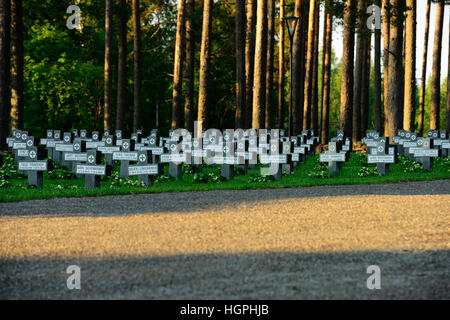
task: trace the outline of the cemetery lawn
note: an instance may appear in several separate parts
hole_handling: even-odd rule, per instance
[[[259,168],[248,170],[247,174],[236,173],[233,179],[228,181],[206,182],[198,182],[200,176],[204,177],[209,173],[216,177],[220,174],[220,166],[210,167],[204,167],[200,174],[184,173],[179,182],[174,179],[154,183],[152,187],[146,187],[127,184],[116,179],[109,178],[102,178],[101,187],[96,189],[84,189],[84,179],[52,180],[45,174],[44,179],[44,189],[39,189],[28,187],[26,178],[12,178],[7,180],[7,184],[0,188],[0,202],[10,202],[37,199],[45,199],[61,197],[75,197],[153,193],[218,190],[233,190],[275,188],[308,187],[314,186],[335,185],[376,184],[388,183],[445,179],[450,179],[450,158],[441,158],[435,161],[431,172],[422,171],[421,166],[414,166],[407,162],[402,161],[389,167],[389,176],[380,176],[376,173],[374,165],[367,165],[367,154],[351,154],[350,160],[342,166],[341,176],[327,177],[327,166],[320,166],[318,155],[311,157],[297,168],[292,175],[283,175],[282,181],[252,181],[260,175]],[[166,165],[166,175],[169,170]],[[117,167],[112,171],[118,171]]]

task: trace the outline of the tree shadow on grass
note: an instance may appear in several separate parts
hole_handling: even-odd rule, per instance
[[[450,250],[445,250],[421,252],[381,252],[375,251],[320,253],[277,252],[264,254],[255,253],[241,254],[209,254],[144,257],[122,257],[103,259],[0,259],[0,299],[450,299]],[[65,272],[69,265],[78,265],[81,269],[81,290],[69,290],[66,285],[69,275]],[[367,268],[371,265],[378,265],[381,270],[381,290],[371,290],[367,289]]]

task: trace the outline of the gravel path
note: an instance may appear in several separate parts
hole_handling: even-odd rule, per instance
[[[377,185],[341,186],[283,189],[176,193],[39,200],[15,203],[0,203],[0,299],[52,298],[97,299],[109,298],[130,299],[139,298],[162,299],[276,299],[338,298],[450,299],[450,180]],[[66,267],[74,264],[81,267],[81,290],[68,290]],[[366,268],[377,264],[381,270],[381,290],[368,290]]]

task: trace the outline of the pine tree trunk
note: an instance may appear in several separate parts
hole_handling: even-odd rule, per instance
[[[415,114],[416,94],[415,90],[416,88],[415,79],[416,77],[415,72],[416,62],[415,58],[416,50],[416,0],[406,0],[406,6],[410,8],[407,12],[407,16],[405,26],[405,79],[404,102],[404,117],[403,119],[404,129],[410,131],[415,131]]]
[[[340,129],[343,130],[346,137],[352,137],[352,121],[353,99],[353,89],[354,77],[353,73],[354,59],[354,19],[355,15],[354,13],[355,9],[352,0],[345,0],[344,21],[344,34],[343,45],[342,68],[341,84],[340,105]]]
[[[323,63],[322,94],[321,119],[321,143],[325,145],[328,141],[329,129],[329,111],[330,97],[331,65],[332,41],[332,30],[333,18],[332,13],[327,10],[326,12],[326,16],[324,20],[324,34],[323,47],[324,45],[323,54]]]
[[[199,83],[198,113],[197,120],[201,123],[201,127],[206,130],[208,124],[207,111],[208,113],[209,84],[208,85],[210,62],[210,48],[211,40],[210,36],[211,32],[213,0],[204,0],[203,13],[202,34],[201,43],[200,60]],[[197,132],[198,136],[201,136],[201,132]]]
[[[424,115],[425,107],[424,109],[425,100],[426,78],[427,62],[428,50],[429,30],[430,20],[430,16],[431,0],[427,1],[426,17],[425,28],[424,43],[424,47],[422,65],[421,87],[420,91],[419,106],[418,132],[418,135],[421,136],[423,135],[424,121]]]
[[[265,121],[265,129],[272,129],[272,121],[273,99],[273,84],[274,62],[274,46],[275,38],[274,40],[275,26],[275,0],[268,0],[268,17],[267,40],[267,54],[266,77],[266,82]]]
[[[313,55],[314,59],[313,63],[312,86],[312,93],[311,110],[311,114],[310,129],[314,131],[316,135],[318,132],[318,77],[319,43],[319,33],[320,13],[319,2],[317,2],[315,10],[314,31],[314,53]]]
[[[182,108],[182,100],[183,66],[185,49],[184,45],[185,39],[185,0],[178,0],[177,23],[176,40],[175,44],[174,63],[174,76],[173,81],[172,104],[172,115],[171,128],[172,130],[180,128],[184,125],[181,114]]]
[[[369,30],[366,30],[366,38],[364,40],[364,58],[362,72],[363,72],[361,94],[361,103],[360,101],[361,109],[361,128],[360,137],[364,137],[368,128],[369,116],[369,106],[370,84],[371,60],[371,44],[370,33],[367,32]]]
[[[361,105],[363,72],[363,68],[365,56],[364,54],[365,44],[364,33],[362,29],[366,27],[364,23],[364,17],[363,13],[366,9],[365,0],[358,0],[358,30],[357,37],[356,52],[354,72],[353,104],[352,125],[352,142],[355,143],[361,140]]]
[[[392,0],[391,3],[393,11],[391,11],[390,22],[390,31],[389,48],[390,52],[389,63],[389,96],[388,100],[389,104],[389,137],[391,138],[397,134],[397,130],[401,128],[402,114],[401,112],[402,108],[401,104],[402,100],[401,95],[398,93],[402,92],[403,62],[402,54],[403,48],[403,23],[402,14],[404,11],[404,6],[402,0]]]
[[[6,143],[6,137],[8,136],[9,126],[9,114],[10,98],[9,94],[10,74],[10,33],[11,13],[10,0],[0,0],[0,150],[5,150],[7,146]]]
[[[112,130],[112,50],[113,28],[113,0],[105,0],[105,49],[104,72],[104,130]]]
[[[446,110],[446,129],[444,129],[448,132],[450,132],[450,67],[448,68],[447,81],[447,91]],[[450,51],[449,49],[448,58],[448,66],[450,66]],[[450,42],[450,22],[449,24],[449,44]]]
[[[292,55],[292,64],[290,77],[292,77],[291,82],[292,99],[290,99],[289,110],[290,117],[289,126],[290,135],[296,135],[301,131],[303,123],[304,77],[305,42],[305,27],[307,32],[308,21],[303,19],[305,16],[306,8],[309,8],[309,4],[305,1],[301,0],[295,0],[295,16],[300,18],[297,23],[296,30],[294,35],[291,53]]]
[[[23,129],[23,125],[24,91],[24,80],[23,76],[24,64],[23,32],[23,0],[12,0],[11,3],[11,79],[11,130],[18,129]]]
[[[134,108],[133,127],[133,131],[136,132],[136,130],[141,129],[142,123],[141,121],[142,117],[141,92],[141,35],[140,12],[140,0],[132,0],[133,12],[133,18],[134,40]]]
[[[374,127],[376,131],[380,133],[382,129],[381,118],[382,120],[381,113],[381,66],[380,62],[381,56],[381,33],[379,29],[375,28],[375,32],[374,55]],[[376,0],[374,4],[381,8],[381,0]]]
[[[118,71],[117,107],[116,122],[116,130],[125,130],[125,119],[126,97],[127,61],[126,63],[127,53],[127,4],[126,0],[119,0],[119,38]]]
[[[245,64],[245,0],[236,0],[235,27],[235,34],[236,56],[236,104],[235,127],[236,129],[244,127],[244,121],[246,85]]]
[[[246,92],[245,115],[245,128],[250,128],[252,125],[252,116],[253,94],[254,65],[255,43],[256,9],[257,11],[257,0],[248,0],[247,9],[246,41],[245,54],[246,56],[245,60],[246,68],[245,66],[246,84]]]
[[[193,16],[195,8],[195,0],[187,0],[187,7],[186,30],[186,59],[185,82],[185,112],[184,127],[193,133],[194,127],[194,89],[195,45],[195,36],[194,29]]]
[[[265,116],[265,94],[266,70],[267,48],[267,0],[257,0],[257,17],[256,30],[255,53],[254,69],[253,100],[252,129],[259,129],[264,128],[265,122],[264,120]]]
[[[284,89],[285,83],[284,70],[285,72],[284,61],[285,57],[284,53],[285,33],[285,28],[283,20],[285,15],[284,12],[284,0],[280,0],[280,12],[279,35],[279,58],[278,62],[279,66],[278,83],[278,129],[284,129],[284,103],[285,91]]]
[[[436,7],[436,19],[434,41],[433,55],[432,78],[431,83],[432,87],[431,93],[430,116],[430,130],[439,130],[440,126],[440,83],[442,40],[442,35],[444,12],[444,0],[438,0]]]
[[[314,29],[317,4],[317,0],[311,0],[310,3],[309,16],[308,20],[309,22],[308,33],[307,50],[305,70],[304,93],[303,130],[310,130],[311,114],[311,109],[313,90],[313,80],[314,58],[314,46],[315,34]]]
[[[383,56],[383,70],[384,75],[383,80],[383,96],[384,118],[384,136],[388,137],[389,133],[389,104],[388,100],[389,94],[389,56],[390,58],[389,49],[390,27],[390,11],[389,0],[382,0],[383,10],[383,45],[384,49]]]

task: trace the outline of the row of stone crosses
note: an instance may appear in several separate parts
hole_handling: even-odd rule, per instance
[[[392,144],[389,143],[389,138],[380,136],[379,132],[371,130],[367,132],[365,137],[362,140],[362,144],[366,146],[369,164],[376,164],[377,170],[379,174],[384,176],[389,174],[389,165],[398,162],[398,155],[403,155],[422,164],[423,168],[428,171],[431,171],[433,166],[433,159],[439,157],[449,157],[450,144],[449,135],[446,131],[429,130],[426,137],[418,137],[416,133],[399,129],[397,135],[392,138]],[[320,155],[320,162],[328,162],[329,176],[339,175],[343,163],[348,161],[352,145],[349,138],[344,136],[344,132],[339,130],[337,136],[331,139],[328,146],[328,150]]]
[[[192,134],[185,129],[169,131],[169,137],[162,137],[155,128],[146,138],[140,129],[128,139],[123,138],[121,130],[116,130],[114,134],[106,130],[101,136],[96,130],[90,134],[87,130],[75,130],[63,133],[58,130],[47,130],[46,138],[38,138],[25,131],[15,130],[7,140],[8,145],[12,150],[20,171],[25,171],[28,175],[28,184],[43,188],[43,172],[52,170],[54,161],[69,169],[78,177],[85,176],[85,188],[100,187],[100,176],[111,176],[111,168],[114,162],[120,162],[120,178],[136,176],[148,186],[152,185],[154,175],[162,174],[165,166],[169,165],[169,175],[178,179],[182,178],[182,164],[193,164],[201,167],[204,162],[210,165],[221,165],[221,176],[229,180],[233,178],[235,165],[245,170],[257,167],[258,163],[269,164],[272,169],[267,171],[280,180],[283,173],[289,174],[310,156],[314,154],[320,138],[314,136],[312,131],[305,131],[294,137],[284,137],[284,130],[230,130],[208,130],[202,133],[202,138],[192,138]]]
[[[209,165],[221,165],[221,176],[229,180],[233,178],[235,165],[246,171],[249,168],[256,168],[258,164],[270,164],[270,168],[261,173],[273,175],[276,180],[281,180],[282,174],[292,174],[299,164],[314,154],[320,139],[311,130],[307,130],[296,136],[286,137],[284,130],[220,130],[208,130],[202,133],[201,138],[192,138],[192,133],[184,129],[170,131],[168,137],[162,137],[156,128],[146,138],[140,129],[128,139],[123,138],[121,130],[116,130],[114,134],[107,130],[101,135],[99,131],[75,130],[68,132],[62,132],[58,130],[47,130],[47,137],[40,139],[25,131],[15,130],[7,140],[8,145],[12,150],[20,171],[25,171],[28,176],[28,184],[43,188],[43,172],[52,170],[54,161],[69,169],[79,177],[85,176],[85,188],[100,187],[100,176],[111,176],[111,168],[114,162],[120,162],[120,178],[136,176],[148,186],[152,185],[154,175],[163,174],[165,165],[169,165],[169,175],[179,180],[183,173],[181,164],[193,164],[201,167],[204,161]],[[433,158],[443,155],[448,157],[450,145],[447,132],[429,131],[427,137],[418,137],[415,133],[399,130],[398,135],[392,138],[394,145],[390,145],[388,138],[382,137],[375,131],[369,131],[362,142],[367,146],[368,156],[368,163],[376,163],[378,171],[381,175],[388,175],[389,164],[396,163],[398,154],[402,154],[421,162],[426,170],[432,170]],[[344,136],[343,131],[338,131],[337,136],[329,141],[328,150],[320,154],[320,161],[328,163],[330,176],[339,174],[343,163],[348,161],[352,147],[350,138]]]

